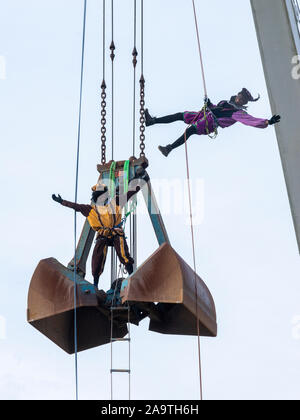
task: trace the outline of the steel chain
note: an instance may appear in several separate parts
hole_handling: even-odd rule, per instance
[[[103,166],[106,162],[106,84],[104,80],[103,81],[101,86],[102,90],[101,97],[102,98],[101,107],[101,144],[101,162]]]
[[[140,81],[140,148],[141,154],[140,152],[140,157],[145,157],[145,152],[144,154],[145,146],[145,96],[145,80],[143,75],[142,74]]]

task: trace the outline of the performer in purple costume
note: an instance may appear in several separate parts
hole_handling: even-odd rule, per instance
[[[270,120],[258,118],[252,116],[246,112],[247,108],[246,106],[248,102],[255,102],[259,100],[260,96],[255,99],[247,89],[243,88],[236,96],[232,96],[229,101],[222,101],[215,105],[211,103],[209,99],[207,101],[207,109],[205,115],[203,110],[199,112],[191,112],[187,111],[159,118],[150,116],[147,108],[145,112],[146,122],[146,126],[150,126],[156,124],[166,124],[178,121],[183,121],[190,126],[186,131],[186,139],[195,134],[200,135],[207,135],[214,132],[218,127],[225,128],[229,127],[238,122],[242,123],[249,126],[259,128],[266,128],[269,126],[280,122],[281,117],[275,114]],[[185,136],[184,134],[172,144],[165,146],[159,146],[159,149],[166,158],[171,151],[185,143]]]

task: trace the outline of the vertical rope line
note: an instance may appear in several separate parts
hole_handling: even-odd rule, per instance
[[[128,339],[129,337],[128,345],[129,343],[128,352],[128,360],[129,376],[128,380],[129,382],[128,384],[129,400],[131,399],[131,340],[130,321],[130,306],[128,302]]]
[[[111,95],[112,99],[112,111],[111,134],[112,140],[111,138],[112,150],[111,159],[114,160],[114,48],[115,50],[114,41],[114,0],[111,0],[111,35],[112,39],[110,48],[111,50],[111,67],[112,91]],[[113,247],[111,249],[111,284],[112,284],[116,277],[117,265],[115,253]]]
[[[103,44],[102,55],[103,73],[103,80],[105,80],[105,52],[106,34],[106,14],[106,0],[103,0]]]
[[[113,371],[112,373],[113,365],[113,340],[112,342],[113,334],[113,311],[111,307],[111,347],[110,351],[111,355],[111,400],[113,400]],[[113,307],[113,300],[111,304]]]
[[[202,375],[201,362],[200,334],[199,320],[198,307],[198,292],[197,288],[196,265],[195,247],[194,232],[193,220],[192,209],[192,202],[190,180],[190,175],[188,154],[187,141],[186,133],[188,128],[196,121],[199,115],[200,111],[195,117],[191,124],[187,128],[184,133],[185,139],[185,146],[186,164],[188,187],[189,204],[190,214],[190,222],[192,242],[194,271],[196,305],[197,332],[198,338],[198,353],[199,375],[200,399],[203,399]],[[197,38],[200,61],[205,99],[208,98],[204,67],[203,58],[201,48],[199,32],[197,16],[195,4],[195,0],[192,0],[194,16]],[[204,110],[205,113],[205,107]]]
[[[144,0],[141,0],[141,72],[143,76],[144,70]]]
[[[197,15],[196,11],[195,4],[194,0],[192,0],[193,6],[194,15],[196,30],[197,36],[198,46],[200,61],[203,82],[205,97],[206,98],[208,97],[207,92],[207,88],[205,76],[204,66],[201,48],[199,32],[198,25]]]
[[[133,156],[135,155],[135,151],[136,131],[136,126],[135,128],[136,122],[136,63],[137,62],[133,61],[134,68],[133,85],[133,143],[132,152]],[[136,43],[137,23],[136,4],[136,0],[134,0],[134,45],[133,54],[135,53],[136,49]],[[134,57],[134,60],[136,60],[136,57]]]
[[[106,2],[107,1],[103,0],[103,33],[102,38],[103,36],[102,43],[102,62],[103,68],[102,70],[103,74],[103,78],[101,86],[101,143],[101,163],[103,166],[106,162],[106,114],[107,116],[106,107],[106,84],[105,80],[106,70],[105,49],[106,39]]]
[[[111,68],[112,76],[112,160],[114,160],[114,56],[112,59],[112,70]],[[114,0],[111,0],[111,22],[112,40],[112,44],[113,46],[114,38]]]
[[[138,55],[136,47],[137,35],[137,4],[136,0],[134,0],[134,28],[133,39],[134,43],[133,54],[133,66],[134,70],[133,81],[133,138],[132,153],[134,157],[135,155],[136,131],[136,73],[137,55]],[[130,214],[130,246],[131,254],[135,261],[136,259],[135,250],[135,243],[136,221],[135,214]],[[136,265],[136,260],[135,264]]]
[[[145,88],[144,67],[144,2],[145,1],[141,0],[141,67],[140,90],[140,158],[145,157]]]
[[[200,399],[201,401],[203,398],[202,376],[201,361],[200,335],[199,321],[198,306],[198,292],[197,288],[196,265],[195,247],[194,232],[193,224],[192,205],[191,191],[190,182],[190,175],[188,155],[186,132],[185,130],[185,144],[186,164],[187,172],[188,190],[189,202],[190,218],[190,222],[192,242],[193,255],[194,277],[195,290],[196,304],[196,310],[197,332],[198,356],[199,377]]]
[[[86,18],[87,0],[84,0],[84,10],[83,23],[82,44],[81,65],[80,88],[79,110],[78,119],[77,148],[76,163],[75,190],[75,198],[74,202],[77,203],[78,199],[78,190],[79,168],[80,145],[81,131],[82,103],[83,80],[84,66],[85,39],[86,29]],[[78,400],[78,354],[77,331],[77,290],[76,285],[77,263],[77,218],[76,211],[74,211],[74,247],[75,251],[74,256],[74,342],[75,364],[75,380],[76,400]]]

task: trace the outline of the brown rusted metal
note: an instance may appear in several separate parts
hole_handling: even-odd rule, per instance
[[[65,267],[53,258],[48,258],[40,261],[33,275],[29,289],[28,296],[28,303],[27,318],[28,322],[65,351],[70,354],[74,353],[74,272]],[[84,350],[105,344],[110,342],[111,330],[109,309],[103,307],[103,301],[105,296],[104,292],[97,292],[93,285],[84,280],[80,275],[76,275],[76,282],[77,304],[76,308],[77,314],[77,335],[78,351]],[[126,319],[125,321],[114,324],[113,333],[115,337],[123,338],[127,333]]]
[[[184,261],[173,249],[169,244],[164,243],[139,269],[123,282],[121,295],[123,303],[127,301],[134,302],[157,302],[156,311],[160,314],[161,320],[157,317],[150,317],[150,321],[149,330],[166,334],[197,335],[197,315],[199,320],[200,336],[210,336],[215,337],[217,334],[216,311],[213,299],[207,287],[201,279]],[[195,279],[197,287],[197,296],[196,298]]]
[[[197,335],[197,316],[199,320],[200,336],[216,336],[217,330],[215,306],[211,295],[205,284],[171,247],[150,183],[148,182],[146,191],[143,190],[148,210],[160,247],[141,267],[122,283],[122,303],[130,302],[130,322],[138,325],[140,321],[149,315],[150,321],[149,330],[166,334]],[[39,262],[32,278],[28,294],[28,307],[27,318],[29,323],[71,355],[74,351],[74,263],[73,259],[66,268],[52,257]],[[110,311],[104,302],[106,294],[97,292],[92,284],[84,280],[86,262],[92,243],[94,233],[86,221],[77,249],[77,263],[76,286],[77,300],[76,311],[77,315],[78,351],[84,350],[109,343],[111,335]],[[123,338],[127,333],[127,314],[114,316],[113,338]],[[132,176],[149,165],[145,157],[140,158],[130,157]],[[99,179],[107,179],[112,161],[98,167]],[[125,161],[116,163],[116,173],[122,173]],[[195,288],[195,280],[197,288],[197,299]]]
[[[129,158],[131,166],[138,167],[140,166],[145,169],[147,168],[149,164],[147,158],[143,157],[137,158],[133,156]],[[97,169],[100,174],[100,179],[104,172],[110,173],[109,172],[110,168],[113,162],[112,160],[103,165],[97,165]],[[116,164],[116,172],[123,170],[125,162],[125,160],[123,161],[117,161]]]
[[[129,302],[135,309],[130,316],[130,322],[138,325],[140,320],[149,315],[150,321],[149,330],[165,334],[197,335],[197,325],[196,320],[198,314],[200,335],[205,336],[217,336],[216,312],[212,296],[204,283],[172,248],[168,243],[164,243],[142,266],[127,279],[123,281],[121,294],[123,303]],[[65,351],[70,354],[74,353],[74,275],[73,271],[65,267],[52,257],[39,262],[33,275],[29,289],[27,317],[28,322]],[[104,303],[106,295],[103,291],[99,292],[78,273],[76,279],[77,307],[77,334],[78,352],[105,344],[110,343],[110,310]],[[128,332],[126,322],[128,317],[121,314],[116,317],[113,329],[113,337],[122,339]],[[195,277],[197,286],[197,300],[195,292]]]

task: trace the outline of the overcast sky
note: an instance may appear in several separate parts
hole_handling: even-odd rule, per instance
[[[83,4],[83,0],[2,0],[0,22],[1,79],[0,84],[1,141],[0,168],[2,201],[1,218],[2,245],[0,254],[2,278],[0,285],[0,399],[75,399],[74,359],[26,323],[27,293],[32,274],[40,259],[52,256],[67,265],[73,253],[73,213],[51,201],[51,193],[60,193],[64,198],[74,200],[74,186]],[[299,399],[300,351],[300,262],[274,128],[261,130],[237,124],[221,132],[216,141],[194,135],[189,141],[190,168],[193,185],[193,196],[199,207],[197,223],[195,227],[197,270],[214,296],[217,311],[219,332],[218,339],[201,339],[204,399]],[[199,110],[204,99],[191,0],[145,0],[145,57],[146,103],[151,113],[158,116],[186,110]],[[226,99],[246,86],[254,95],[261,94],[261,100],[249,106],[249,112],[257,117],[270,118],[271,114],[249,0],[196,1],[209,96],[213,102]],[[161,335],[149,332],[147,320],[132,329],[132,399],[198,399],[197,338]],[[79,202],[89,203],[90,189],[97,179],[96,165],[100,160],[100,87],[102,79],[102,0],[88,0],[81,153],[80,162]],[[184,183],[186,176],[183,148],[176,150],[165,160],[156,147],[174,141],[183,132],[184,123],[147,128],[146,151],[150,163],[149,170],[161,205],[172,246],[192,266],[192,252],[187,214],[174,214],[159,191],[157,182],[162,179]],[[132,99],[133,0],[115,0],[116,83],[115,88],[115,135],[116,159],[124,160],[131,155]],[[84,399],[110,399],[110,345],[79,353],[79,398]],[[140,215],[138,225],[138,264],[142,263],[158,246],[147,216]],[[115,398],[127,398],[127,379],[117,378],[115,384]],[[127,347],[120,342],[115,365],[126,363]],[[109,289],[109,263],[99,286]],[[108,60],[106,84],[110,85],[110,64]],[[111,40],[109,25],[107,31],[107,51]],[[108,121],[110,113],[110,94],[108,89]],[[278,105],[281,114],[289,112]],[[78,216],[80,228],[84,220]],[[92,279],[88,269],[87,279]]]

